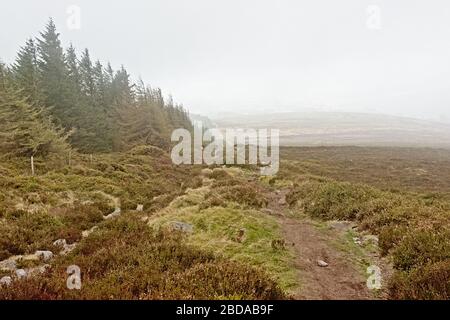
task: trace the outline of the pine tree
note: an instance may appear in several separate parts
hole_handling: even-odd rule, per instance
[[[125,150],[137,144],[154,144],[162,147],[170,145],[170,134],[173,129],[180,127],[191,128],[191,124],[187,113],[181,105],[176,105],[171,98],[165,101],[160,89],[150,89],[141,79],[137,85],[133,84],[127,71],[123,66],[116,73],[108,62],[105,69],[99,60],[93,64],[88,49],[84,51],[79,60],[72,44],[65,52],[62,47],[54,24],[51,19],[36,44],[29,39],[19,52],[15,64],[10,68],[0,63],[0,87],[3,91],[11,86],[17,89],[14,94],[27,98],[27,102],[17,97],[9,99],[2,111],[0,121],[12,121],[11,128],[2,123],[2,133],[4,138],[8,129],[13,130],[14,138],[2,139],[8,143],[19,142],[15,145],[22,154],[44,154],[48,148],[42,141],[49,140],[57,140],[54,135],[61,136],[61,132],[54,128],[55,123],[61,126],[66,132],[76,130],[69,138],[72,146],[83,152],[104,152]],[[13,117],[12,109],[23,118],[23,123],[19,124],[20,117]],[[30,139],[32,131],[37,140]]]
[[[20,51],[18,52],[16,60],[12,67],[15,83],[18,88],[22,89],[23,94],[27,96],[30,103],[34,104],[38,104],[41,99],[39,92],[39,78],[36,53],[36,49],[33,39],[28,39],[25,46],[21,47]]]
[[[75,94],[79,97],[81,96],[81,86],[80,88],[81,79],[80,74],[78,68],[78,60],[75,49],[71,43],[69,47],[66,51],[66,55],[67,75],[69,81]]]
[[[0,60],[0,91],[2,90],[6,90],[7,85],[11,82],[10,75],[10,73],[7,66],[3,63]]]
[[[0,91],[0,148],[6,152],[18,156],[47,156],[50,154],[65,154],[70,148],[67,142],[68,134],[64,134],[62,130],[54,126],[50,118],[46,117],[40,108],[35,107],[28,103],[26,98],[23,98],[22,93],[9,87],[3,87]]]
[[[96,110],[100,112],[106,112],[107,104],[106,98],[107,84],[106,76],[103,69],[101,62],[97,60],[93,68],[94,95],[94,102]]]
[[[90,104],[93,104],[94,94],[95,96],[95,90],[93,74],[93,68],[92,63],[88,49],[85,49],[82,54],[79,65],[80,74],[81,78],[81,90],[83,94],[87,97]]]
[[[44,31],[40,34],[42,39],[38,39],[38,43],[37,47],[41,89],[45,106],[50,107],[52,113],[55,117],[66,129],[70,129],[70,120],[74,115],[76,104],[74,100],[74,96],[69,94],[70,88],[68,84],[68,71],[66,67],[64,54],[55,25],[51,18]]]

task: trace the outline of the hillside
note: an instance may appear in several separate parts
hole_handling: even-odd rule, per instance
[[[288,146],[331,146],[335,145],[378,146],[429,147],[450,147],[450,128],[449,124],[385,115],[357,113],[331,112],[306,112],[302,113],[278,113],[243,115],[236,114],[224,115],[214,120],[219,127],[254,128],[272,128],[280,130],[280,144]]]
[[[434,175],[420,157],[424,150],[406,153],[403,149],[339,148],[283,149],[281,171],[277,177],[260,177],[255,167],[209,168],[194,166],[174,166],[164,150],[153,147],[138,147],[128,152],[91,157],[75,154],[71,163],[37,160],[36,176],[30,176],[27,159],[2,159],[0,205],[1,221],[0,262],[2,279],[11,276],[12,282],[0,290],[0,299],[224,299],[380,299],[449,299],[449,223],[448,185],[440,184],[440,192],[429,181]],[[73,264],[82,270],[82,290],[66,289],[66,268]],[[391,168],[390,157],[407,166],[404,172],[375,180],[371,171],[375,163],[380,171]],[[380,267],[383,276],[381,290],[368,290],[366,268],[374,265]],[[358,167],[360,173],[356,178],[338,167],[347,160],[366,158]],[[428,153],[428,164],[443,165],[450,160],[449,153]],[[407,178],[411,170],[422,173],[411,186]],[[327,163],[330,154],[342,159],[333,163]],[[448,171],[441,171],[443,181],[450,180]],[[326,268],[317,264],[326,262]]]

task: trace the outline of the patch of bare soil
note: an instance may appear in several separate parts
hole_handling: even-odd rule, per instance
[[[286,204],[284,199],[287,191],[281,191],[273,194],[268,208],[277,218],[282,230],[287,246],[291,248],[295,255],[295,267],[297,267],[300,286],[296,291],[292,293],[294,299],[322,300],[320,299],[347,300],[375,299],[375,297],[367,287],[364,275],[349,255],[333,246],[333,242],[342,238],[342,232],[338,230],[325,232],[314,225],[313,221],[307,218],[295,218],[289,217],[285,214]]]

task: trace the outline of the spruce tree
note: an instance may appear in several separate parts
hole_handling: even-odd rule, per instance
[[[65,154],[70,149],[67,142],[68,134],[63,133],[61,129],[55,127],[50,118],[43,113],[41,108],[38,108],[28,103],[26,98],[23,97],[21,92],[11,87],[7,86],[0,89],[0,149],[10,154],[17,156],[47,156],[50,154]]]
[[[15,83],[16,87],[22,89],[23,94],[28,97],[28,101],[33,104],[39,104],[41,98],[39,94],[39,77],[38,70],[35,44],[33,40],[29,39],[24,46],[20,48],[15,62],[12,67]]]
[[[83,94],[87,97],[90,104],[93,104],[94,94],[95,96],[95,90],[93,74],[93,68],[92,63],[88,49],[85,49],[82,54],[80,59],[79,68],[81,79],[81,90]]]
[[[78,60],[75,49],[71,43],[69,47],[66,51],[67,76],[72,88],[74,94],[76,94],[78,98],[81,96],[81,89],[80,85],[81,81],[80,73],[78,69]]]
[[[70,87],[68,85],[68,71],[66,67],[64,53],[59,39],[59,35],[56,31],[56,27],[51,18],[45,31],[40,34],[42,39],[38,39],[37,49],[38,55],[38,64],[40,76],[40,86],[43,97],[43,101],[46,106],[51,108],[51,112],[55,117],[66,129],[70,129],[71,118],[73,118],[76,104],[73,96],[69,94]]]

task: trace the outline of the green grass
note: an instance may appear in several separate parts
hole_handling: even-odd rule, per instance
[[[229,207],[212,207],[200,210],[199,206],[203,201],[201,194],[205,197],[209,191],[205,188],[195,191],[174,201],[168,208],[158,213],[156,217],[151,217],[150,226],[157,229],[170,227],[170,223],[176,221],[188,223],[194,225],[194,232],[187,239],[188,243],[198,248],[203,248],[220,254],[235,261],[243,262],[267,271],[279,284],[285,290],[291,289],[297,285],[296,274],[292,264],[293,257],[289,250],[272,249],[272,241],[281,239],[280,229],[275,219],[254,209],[241,209],[237,203],[229,203]],[[236,240],[240,229],[245,229],[245,239],[241,242]],[[180,203],[190,204],[186,207],[180,207]]]

